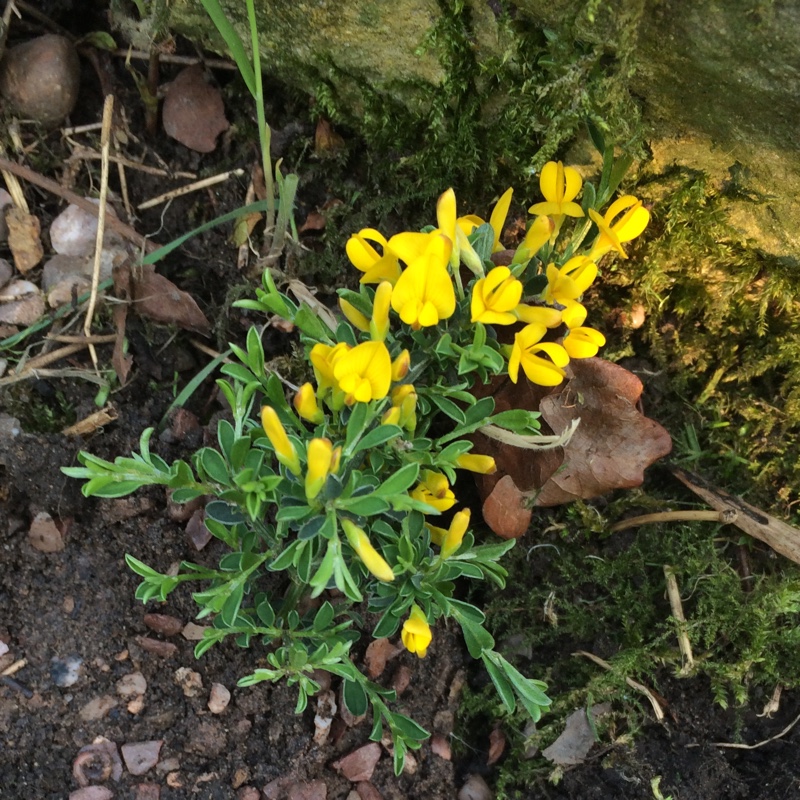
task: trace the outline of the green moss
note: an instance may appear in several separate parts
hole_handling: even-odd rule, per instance
[[[607,700],[613,701],[614,715],[603,724],[615,727],[615,736],[631,732],[650,711],[646,698],[630,690],[625,678],[638,680],[659,692],[668,676],[677,676],[682,667],[675,626],[665,592],[664,565],[671,565],[678,582],[696,664],[695,674],[708,678],[715,701],[722,705],[763,704],[778,683],[786,688],[800,686],[800,627],[796,624],[800,603],[800,567],[771,557],[767,549],[752,543],[743,545],[753,577],[740,575],[739,531],[708,524],[649,526],[605,536],[586,530],[587,516],[596,528],[620,517],[626,509],[663,506],[675,497],[672,486],[656,494],[628,493],[607,506],[601,519],[596,509],[582,504],[558,511],[551,520],[540,520],[540,528],[551,531],[524,539],[511,555],[508,589],[489,603],[486,615],[501,649],[517,654],[515,660],[524,672],[547,679],[554,707],[526,737],[521,716],[503,722],[512,755],[503,761],[498,778],[499,797],[529,796],[514,793],[549,774],[553,766],[539,758],[527,762],[521,757],[527,745],[547,746],[562,732],[564,718],[575,709]],[[473,688],[461,706],[460,735],[466,737],[477,719],[500,717],[493,693]],[[590,661],[573,654],[583,649],[607,660],[613,668],[606,672]],[[609,734],[600,731],[600,741],[608,741]]]

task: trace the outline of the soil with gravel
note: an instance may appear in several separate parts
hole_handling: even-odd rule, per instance
[[[176,591],[166,604],[141,604],[133,598],[138,580],[124,565],[128,552],[162,572],[185,560],[216,566],[224,546],[213,539],[200,551],[161,489],[142,490],[131,498],[109,501],[82,498],[79,482],[65,477],[59,468],[74,464],[81,448],[110,459],[136,450],[142,430],[160,423],[179,389],[207,362],[187,335],[129,316],[127,333],[135,363],[128,385],[111,396],[120,418],[89,439],[37,432],[37,415],[81,419],[95,409],[93,384],[56,378],[35,380],[0,395],[0,406],[24,419],[21,433],[0,432],[0,639],[9,649],[0,659],[0,673],[14,663],[18,668],[0,684],[0,798],[11,800],[80,800],[117,799],[357,800],[454,800],[470,773],[482,775],[491,787],[494,767],[487,766],[489,731],[456,729],[460,687],[487,681],[453,632],[438,628],[428,659],[401,652],[378,680],[388,686],[406,671],[412,676],[395,707],[447,741],[457,731],[450,760],[424,744],[406,773],[396,778],[385,750],[368,780],[347,780],[335,762],[368,743],[369,723],[348,726],[337,717],[327,744],[315,745],[314,704],[296,716],[294,691],[283,687],[236,688],[237,680],[262,664],[265,653],[224,642],[196,661],[185,627],[197,613],[188,591]],[[585,763],[565,770],[558,785],[544,779],[518,794],[524,798],[651,800],[651,780],[660,775],[662,796],[680,800],[771,800],[800,798],[798,734],[794,731],[756,750],[717,748],[713,742],[762,741],[778,734],[800,713],[798,695],[786,692],[774,718],[724,711],[714,704],[703,680],[663,681],[669,704],[667,720],[638,730],[632,743],[596,744]],[[230,308],[227,288],[244,284],[225,230],[197,236],[158,268],[192,296],[216,325],[217,347],[229,339],[241,342],[256,317]],[[159,135],[145,134],[142,105],[121,60],[103,59],[104,68],[123,104],[140,148],[174,170],[228,168],[232,159],[249,171],[256,148],[226,138],[215,153],[201,157]],[[243,204],[246,181],[144,213],[133,225],[164,244],[195,225]],[[152,446],[164,459],[185,458],[211,434],[208,424],[221,409],[212,379],[194,393],[189,406],[198,426],[180,432],[174,420]],[[102,104],[98,78],[84,59],[81,95],[72,124],[98,121]],[[294,152],[313,149],[313,123],[306,107],[288,104],[278,127],[301,144]],[[81,23],[95,31],[105,24],[94,3],[73,5],[92,12],[82,16],[66,2],[53,4],[54,20],[68,27]],[[42,513],[51,515],[64,548],[44,553],[29,536],[33,519]],[[333,198],[316,175],[315,183],[301,182],[297,222]],[[128,170],[128,192],[137,203],[165,190],[163,179]],[[30,205],[46,224],[63,206],[57,199],[26,186]],[[25,131],[58,164],[70,154],[58,135]],[[289,335],[268,328],[265,344],[277,354],[292,347]],[[230,703],[208,708],[213,685],[230,690]],[[29,22],[12,33],[22,38],[47,31]],[[156,742],[138,760],[130,745]],[[311,232],[302,243],[317,250],[320,234]],[[110,345],[97,348],[101,363],[110,363]],[[78,353],[72,365],[90,367],[88,355]],[[99,326],[112,323],[101,314]]]

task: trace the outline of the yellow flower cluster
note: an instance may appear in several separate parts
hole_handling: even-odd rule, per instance
[[[593,357],[606,342],[602,333],[583,324],[588,315],[579,301],[598,275],[597,261],[609,251],[627,257],[623,245],[643,232],[650,215],[638,199],[628,194],[616,200],[603,215],[591,207],[587,212],[599,231],[587,254],[574,256],[561,265],[549,260],[554,254],[553,246],[566,218],[584,218],[584,209],[576,200],[583,186],[579,171],[560,162],[549,162],[542,168],[539,184],[544,200],[528,208],[534,218],[510,266],[496,266],[487,272],[467,237],[486,222],[476,215],[457,216],[455,193],[449,188],[437,201],[437,228],[427,233],[402,232],[388,239],[372,228],[355,233],[347,243],[347,254],[354,266],[363,273],[361,283],[377,283],[372,320],[342,300],[343,313],[359,329],[369,333],[373,341],[384,341],[389,328],[389,308],[414,330],[435,326],[453,315],[462,294],[459,270],[462,264],[475,274],[470,296],[470,322],[496,326],[525,323],[517,333],[509,355],[509,376],[516,382],[521,368],[531,382],[552,387],[562,382],[569,359]],[[541,255],[545,262],[542,266],[547,283],[543,292],[524,301],[525,288],[521,276],[532,257]],[[499,198],[488,221],[494,234],[492,252],[503,251],[502,234],[514,190],[510,188]],[[554,328],[562,334],[555,340]]]

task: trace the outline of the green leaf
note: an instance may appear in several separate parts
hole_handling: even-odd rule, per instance
[[[587,118],[587,126],[590,137],[595,147],[602,157],[606,151],[606,146],[604,137],[600,129],[595,122]]]
[[[471,233],[468,238],[478,256],[482,262],[490,260],[492,252],[494,246],[495,234],[493,229],[489,223],[484,223]]]
[[[434,394],[427,395],[431,402],[435,405],[444,413],[456,422],[460,424],[466,423],[466,417],[464,411],[448,398]]]
[[[294,521],[303,519],[313,512],[313,509],[307,505],[286,505],[278,510],[276,517],[276,521]]]
[[[257,98],[256,79],[251,62],[245,50],[243,42],[229,20],[218,0],[201,0],[203,6],[231,52],[246,86],[253,97]]]
[[[307,547],[308,543],[304,541],[295,540],[284,549],[267,567],[271,571],[281,571],[286,569],[293,564],[295,558],[298,550]]]
[[[411,463],[404,466],[385,481],[375,490],[375,494],[386,496],[394,495],[404,493],[416,482],[419,472],[419,464],[415,463]]]
[[[473,406],[466,410],[465,414],[466,418],[466,424],[471,425],[478,422],[482,422],[488,418],[494,410],[494,400],[490,397],[485,397],[478,401]]]
[[[219,484],[226,486],[230,484],[230,476],[228,466],[221,454],[217,451],[211,448],[202,448],[197,455],[200,466],[209,478]]]
[[[315,631],[323,631],[327,630],[333,621],[335,614],[333,607],[327,600],[322,605],[317,612],[313,621],[312,626]]]
[[[244,583],[239,583],[233,590],[225,602],[220,612],[220,616],[226,627],[233,627],[242,602],[244,590]]]
[[[417,742],[421,742],[429,737],[430,733],[412,719],[402,714],[396,713],[392,713],[392,720],[394,725],[402,734],[405,739]]]
[[[365,403],[356,403],[352,408],[347,424],[344,449],[349,450],[356,441],[363,435],[368,412],[368,405]]]
[[[342,684],[342,697],[345,705],[349,712],[355,717],[359,717],[367,713],[368,705],[368,697],[362,685],[356,681],[345,679]]]
[[[265,627],[272,627],[275,621],[275,612],[272,606],[266,598],[257,604],[256,608],[256,612],[259,618]]]
[[[231,526],[245,522],[246,518],[241,510],[223,501],[215,500],[208,503],[205,508],[206,517],[219,523],[226,526]]]
[[[511,684],[505,675],[493,662],[486,654],[482,654],[482,660],[504,706],[509,713],[513,713],[516,707],[516,702],[514,692]]]
[[[117,45],[113,37],[108,33],[104,31],[93,31],[84,35],[75,45],[86,44],[100,50],[105,50],[111,52],[117,50]]]
[[[351,513],[360,516],[372,516],[384,513],[389,510],[390,506],[389,502],[375,493],[369,495],[352,498],[340,501],[340,506],[344,508]]]
[[[368,449],[372,449],[403,434],[403,430],[398,425],[380,425],[367,433],[359,442],[357,446],[353,452],[355,453]]]
[[[323,323],[319,315],[306,304],[302,304],[295,315],[294,320],[295,325],[308,337],[316,342],[331,343],[333,342],[331,329]]]

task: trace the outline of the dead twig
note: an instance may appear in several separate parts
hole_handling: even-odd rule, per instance
[[[769,743],[777,740],[781,738],[791,731],[800,720],[800,714],[793,721],[777,734],[767,739],[763,740],[751,745],[740,743],[714,742],[711,745],[718,748],[732,749],[753,750],[764,746]],[[687,748],[699,747],[702,745],[695,743],[686,745]]]
[[[629,528],[636,527],[646,524],[657,523],[692,521],[710,521],[725,524],[733,523],[736,518],[737,514],[734,510],[725,511],[696,510],[692,511],[674,511],[653,513],[630,518],[621,521],[610,527],[610,532],[618,532]]]
[[[6,171],[55,195],[91,214],[96,217],[99,215],[99,207],[85,198],[61,186],[56,182],[40,174],[29,168],[0,156],[0,171]],[[128,225],[113,216],[109,216],[106,222],[106,226],[148,253],[155,251],[160,245],[147,239]]]
[[[224,69],[237,72],[238,68],[234,63],[220,59],[212,58],[203,58],[181,55],[160,53],[159,60],[164,63],[190,66],[198,64],[201,64],[209,68],[216,69]],[[121,48],[110,52],[112,56],[128,59],[128,58],[149,61],[150,59],[150,53],[145,51],[122,49]]]
[[[109,94],[105,98],[103,110],[101,138],[101,180],[99,200],[99,208],[92,278],[91,292],[85,318],[84,334],[87,338],[91,335],[91,326],[96,305],[100,277],[101,261],[106,218],[106,206],[108,189],[110,140],[114,100],[113,94]],[[97,356],[93,343],[89,342],[88,347],[96,370],[98,366]]]
[[[192,180],[196,179],[196,173],[186,172],[171,172],[164,169],[143,164],[118,155],[110,155],[109,160],[113,163],[151,175],[172,178],[182,178]],[[78,144],[73,144],[73,152],[67,163],[77,160],[100,160],[102,157],[100,153]],[[79,134],[82,129],[65,129],[61,132],[66,136],[72,131]],[[101,125],[83,126],[84,128],[94,130],[99,129]]]
[[[663,720],[665,715],[660,702],[651,689],[627,676],[624,681],[632,688],[644,694],[650,702],[656,717],[659,721]],[[612,672],[613,668],[610,663],[599,657],[586,651],[577,651],[571,655],[585,657],[592,661],[604,669]]]
[[[666,580],[667,592],[673,616],[677,623],[678,644],[684,661],[681,671],[681,675],[686,675],[694,669],[694,660],[690,641],[688,637],[682,603],[676,577],[670,566],[664,565],[663,569]]]
[[[137,206],[137,210],[145,210],[176,198],[217,184],[225,181],[232,176],[238,177],[244,174],[244,169],[236,169],[209,177],[175,189],[158,196],[142,203]]]
[[[116,334],[99,334],[87,336],[80,334],[76,335],[64,334],[54,334],[50,333],[45,338],[52,341],[68,344],[102,344],[114,342],[116,339]]]

